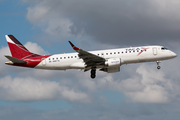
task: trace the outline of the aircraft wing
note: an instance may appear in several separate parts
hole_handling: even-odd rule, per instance
[[[96,67],[98,65],[104,64],[105,60],[105,58],[101,57],[91,53],[78,48],[79,47],[74,46],[74,44],[72,44],[69,40],[69,42],[74,50],[79,53],[79,55],[78,53],[79,58],[83,59],[83,61],[84,61],[86,65],[85,70],[86,71],[92,68],[92,67]]]

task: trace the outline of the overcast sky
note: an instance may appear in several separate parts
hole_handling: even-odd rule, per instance
[[[176,0],[92,0],[88,1],[84,0],[0,0],[0,56],[0,119],[5,120],[57,120],[62,119],[67,120],[71,119],[92,120],[150,120],[179,120],[180,116],[180,77],[179,70],[180,66],[179,62],[180,60],[179,56],[172,60],[162,61],[161,66],[161,70],[156,70],[156,62],[149,63],[126,65],[121,66],[121,72],[109,74],[98,71],[96,79],[92,80],[89,72],[73,70],[62,71],[40,70],[16,67],[8,66],[3,63],[8,60],[3,56],[10,54],[5,38],[5,34],[12,34],[31,51],[43,55],[61,53],[74,52],[68,43],[69,39],[79,47],[85,50],[91,50],[146,45],[160,45],[165,46],[178,54],[180,53],[180,1]]]

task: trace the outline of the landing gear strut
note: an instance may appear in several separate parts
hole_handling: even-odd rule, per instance
[[[157,65],[157,69],[158,69],[162,68],[158,65],[162,62],[160,61],[156,61]]]
[[[93,80],[96,76],[96,69],[91,69],[91,77]]]

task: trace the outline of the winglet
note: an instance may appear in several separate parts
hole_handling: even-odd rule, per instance
[[[74,50],[79,50],[79,48],[75,46],[73,46],[75,45],[70,42],[72,41],[69,41],[70,44]]]

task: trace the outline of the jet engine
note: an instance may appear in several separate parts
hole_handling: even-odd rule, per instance
[[[100,71],[103,71],[109,73],[119,72],[120,71],[121,59],[119,58],[112,58],[108,59],[105,63],[105,65],[108,67],[100,69]]]
[[[108,67],[119,67],[121,64],[121,59],[119,58],[111,58],[109,59],[105,62],[105,65]]]

